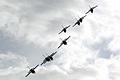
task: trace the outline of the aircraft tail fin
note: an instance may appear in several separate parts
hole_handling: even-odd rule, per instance
[[[63,41],[61,38],[59,39]]]
[[[63,25],[62,26],[61,24],[62,28],[64,28]]]
[[[45,56],[43,54],[42,56],[45,58]]]
[[[91,8],[90,4],[89,7],[90,8]]]
[[[75,17],[76,21],[78,21],[77,18],[76,19]]]
[[[31,67],[27,66],[28,69],[31,69],[29,68]]]
[[[47,53],[45,54],[48,56],[49,56]]]
[[[43,64],[42,62],[41,65]]]

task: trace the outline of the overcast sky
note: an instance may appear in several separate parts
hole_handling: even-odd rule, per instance
[[[0,80],[120,80],[120,8],[120,0],[0,0]],[[26,78],[25,76],[29,70],[27,67],[28,66],[32,68],[38,64],[41,64],[44,58],[42,55],[50,54],[56,51],[58,53],[54,56],[54,60],[43,65],[38,67],[35,75],[31,74]],[[91,7],[98,5],[94,10],[93,15],[92,13],[88,13],[87,17],[84,18],[83,22],[80,26],[70,27],[66,33],[61,33],[59,36],[58,34],[62,29],[61,25],[65,26],[72,25],[76,22],[75,18],[79,18],[78,16],[83,17],[89,9],[89,4]],[[57,49],[61,42],[60,38],[64,39],[71,35],[70,39],[68,41],[68,45],[64,45],[59,49]]]

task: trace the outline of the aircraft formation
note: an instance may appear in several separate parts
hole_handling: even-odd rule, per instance
[[[87,14],[91,12],[92,14],[94,10],[98,5],[95,6],[91,7],[89,5],[90,9],[85,13],[86,14],[82,17],[77,16],[80,18],[78,20],[76,19],[77,20],[72,27],[74,27],[74,26],[78,25],[79,27],[81,22],[82,23],[84,18],[88,15]],[[56,51],[46,57],[43,55],[44,57],[44,59],[40,65],[42,65],[46,63],[47,62],[49,62],[53,60],[54,59],[53,56],[58,52]],[[35,67],[31,68],[27,67],[29,68],[29,70],[25,77],[27,77],[30,73],[35,74],[36,73],[35,70],[39,65],[38,63]],[[64,39],[64,40],[60,38],[62,41],[58,47],[58,49],[63,45],[67,45],[67,40],[72,36],[68,36],[68,37]],[[63,29],[57,34],[61,34],[62,32],[66,33],[68,28],[69,28],[72,26],[70,25],[69,25],[65,27],[62,26]]]

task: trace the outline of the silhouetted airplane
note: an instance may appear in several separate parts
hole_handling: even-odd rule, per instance
[[[31,69],[28,67],[30,69],[27,75],[24,77],[27,77],[30,73],[35,74],[35,70],[39,65],[40,64],[36,65],[33,69],[32,67]]]
[[[64,28],[60,31],[62,32],[59,32],[59,34],[63,32],[66,33],[67,29],[68,28],[72,25],[70,25],[66,27],[61,26]]]
[[[80,21],[82,24],[83,19],[88,15],[86,15],[82,17],[77,16],[79,17],[79,20],[75,19],[78,21],[73,25],[73,28],[76,24],[80,25]]]
[[[93,13],[93,9],[94,9],[99,5],[97,5],[93,7],[88,6],[90,7],[89,11],[84,14],[86,14],[90,12]]]
[[[82,24],[83,19],[88,15],[86,15],[80,18],[79,16],[80,19],[79,20]]]
[[[45,58],[41,64],[41,65],[47,63],[45,62],[53,60],[53,54],[54,56],[57,52],[58,51],[55,52],[50,55],[46,57],[43,55]]]
[[[79,25],[80,25],[80,21],[76,19],[78,21],[72,26],[73,28],[76,24]]]
[[[63,40],[60,38],[62,41],[59,47],[57,48],[59,48],[63,45],[61,44],[67,45],[67,42],[66,41],[72,36],[68,36],[70,37],[66,38]]]

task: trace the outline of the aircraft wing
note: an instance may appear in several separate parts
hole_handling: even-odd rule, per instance
[[[60,48],[61,47],[63,43],[62,42],[58,48]]]
[[[70,27],[72,25],[70,25],[66,27],[66,29]]]
[[[77,23],[77,22],[72,26],[73,28]]]
[[[39,65],[40,64],[36,65],[37,66],[33,68],[36,69]]]
[[[60,33],[59,31],[59,34],[63,32],[63,31],[62,29]]]
[[[41,65],[46,63],[47,61],[45,58],[42,63],[41,64]]]
[[[89,11],[84,14],[86,14],[90,12],[90,9]]]
[[[27,75],[24,77],[27,77],[31,72],[30,70]]]
[[[75,24],[71,27],[73,27],[77,24]]]
[[[97,6],[93,7],[93,9],[97,7],[99,5],[95,5]]]
[[[71,36],[69,36],[69,37],[64,40],[68,40]]]
[[[52,56],[56,54],[57,52],[57,51],[53,53],[49,56]]]
[[[88,15],[86,15],[81,18],[83,19]]]

